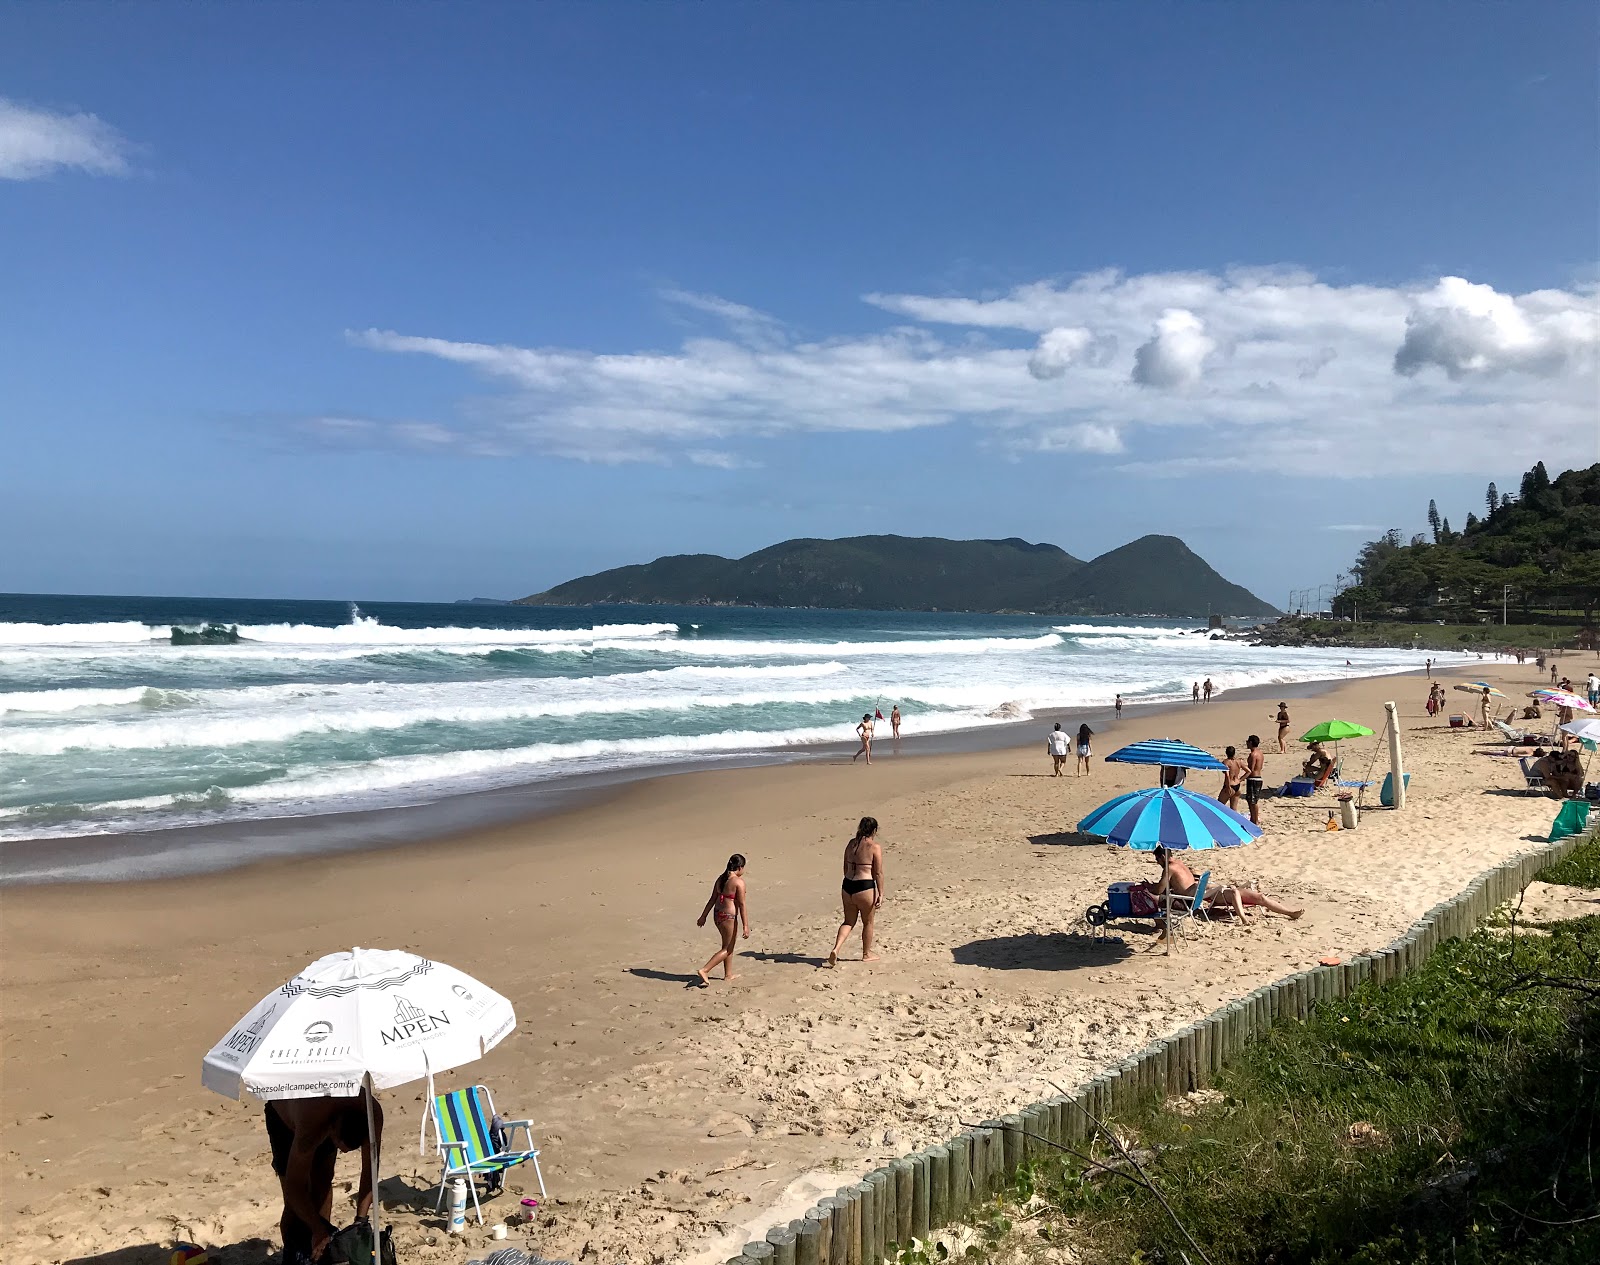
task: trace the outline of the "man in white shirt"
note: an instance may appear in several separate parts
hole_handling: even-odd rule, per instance
[[[1600,677],[1593,672],[1588,675],[1587,688],[1588,699],[1592,707],[1600,704]]]
[[[1063,768],[1070,751],[1068,734],[1063,731],[1059,721],[1047,737],[1047,750],[1052,758],[1054,771],[1053,776],[1063,776]]]

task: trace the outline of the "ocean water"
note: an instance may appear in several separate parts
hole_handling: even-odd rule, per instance
[[[0,595],[0,844],[432,802],[454,794],[575,775],[730,757],[802,758],[852,738],[862,713],[900,704],[907,736],[1014,723],[1019,715],[1105,708],[1119,690],[1129,703],[1186,699],[1192,682],[1208,676],[1219,689],[1416,669],[1423,656],[1404,650],[1327,651],[1263,648],[1210,639],[1193,624],[1016,616],[654,607],[579,608]],[[227,646],[172,646],[170,628],[237,623],[244,642]]]

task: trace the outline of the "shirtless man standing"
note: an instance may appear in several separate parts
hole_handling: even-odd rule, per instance
[[[1208,676],[1204,682],[1202,688],[1204,702],[1209,703],[1213,692],[1213,684]]]
[[[363,1221],[370,1215],[373,1193],[371,1185],[372,1166],[367,1121],[366,1091],[354,1097],[301,1098],[267,1102],[265,1106],[265,1122],[271,1148],[272,1166],[280,1181],[284,1205],[280,1223],[284,1265],[310,1265],[319,1260],[337,1228],[330,1220],[337,1152],[361,1151],[361,1172],[356,1200],[356,1218]],[[383,1117],[381,1103],[372,1103],[377,1145],[381,1148]]]
[[[1286,742],[1291,723],[1289,711],[1285,702],[1280,702],[1275,718],[1277,725],[1277,738],[1280,755],[1286,752]]]
[[[1224,770],[1224,782],[1216,798],[1227,807],[1236,811],[1243,783],[1246,776],[1246,762],[1238,757],[1236,747],[1229,746],[1225,749]]]
[[[1259,736],[1252,734],[1247,738],[1246,775],[1244,786],[1250,821],[1259,826],[1259,803],[1264,787],[1264,772],[1265,754],[1260,748]]]

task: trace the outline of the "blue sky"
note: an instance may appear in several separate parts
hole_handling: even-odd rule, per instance
[[[1151,530],[1180,534],[1229,577],[1281,604],[1289,589],[1333,580],[1362,540],[1391,525],[1420,531],[1429,497],[1455,522],[1538,458],[1554,468],[1596,461],[1597,17],[1593,5],[1025,4],[58,5],[21,1],[0,7],[0,393],[2,590],[422,599],[527,593],[582,572],[677,551],[744,552],[790,536],[881,532],[1046,539],[1086,558]]]

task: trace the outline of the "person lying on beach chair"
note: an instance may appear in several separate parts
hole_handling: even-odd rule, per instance
[[[1219,890],[1206,892],[1203,898],[1208,910],[1230,912],[1244,921],[1247,907],[1258,907],[1297,921],[1305,910],[1291,908],[1253,888],[1243,887],[1224,887]],[[1191,897],[1197,893],[1199,881],[1187,865],[1166,849],[1158,846],[1152,854],[1152,859],[1162,866],[1163,876],[1154,893],[1159,897],[1170,890],[1177,896]]]

